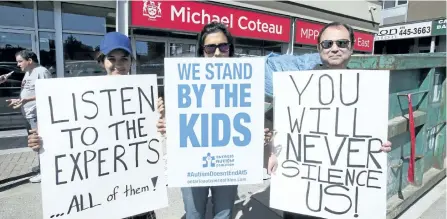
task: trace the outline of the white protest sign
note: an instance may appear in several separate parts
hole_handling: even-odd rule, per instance
[[[262,183],[263,176],[264,108],[264,87],[265,63],[264,58],[166,58],[165,62],[166,136],[168,160],[168,187],[186,187],[249,184]]]
[[[319,71],[277,72],[273,73],[274,98],[274,127],[278,131],[274,143],[278,154],[278,170],[271,180],[270,207],[300,214],[332,219],[367,218],[373,219],[386,218],[387,153],[380,151],[382,143],[387,142],[389,83],[389,71],[369,70],[323,70]]]
[[[162,149],[158,139],[156,124],[159,115],[156,109],[157,103],[157,80],[155,75],[103,76],[38,80],[36,86],[38,129],[43,142],[43,147],[40,152],[40,159],[42,179],[42,193],[43,219],[56,218],[97,218],[120,219],[168,206]]]

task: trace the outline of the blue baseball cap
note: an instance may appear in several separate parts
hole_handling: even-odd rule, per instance
[[[105,55],[109,54],[112,51],[116,49],[121,49],[126,51],[132,54],[131,43],[129,38],[125,35],[121,33],[117,32],[108,32],[104,37],[100,45],[100,51]]]

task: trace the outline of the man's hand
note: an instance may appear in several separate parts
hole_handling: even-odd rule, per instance
[[[5,101],[9,103],[8,107],[13,107],[11,108],[15,109],[19,108],[24,104],[23,99],[9,99]]]
[[[40,138],[37,133],[37,130],[35,129],[30,130],[30,134],[31,133],[28,137],[28,147],[32,148],[34,151],[38,151],[40,148],[41,147],[40,142]]]
[[[1,84],[7,81],[7,78],[2,75],[1,77],[0,75],[0,84]]]

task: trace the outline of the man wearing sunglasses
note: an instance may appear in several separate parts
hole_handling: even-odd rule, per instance
[[[353,46],[355,41],[354,36],[354,32],[352,28],[348,25],[336,22],[325,25],[318,36],[318,43],[317,48],[320,54],[322,65],[315,66],[314,70],[335,69],[346,69],[349,61],[353,52]]]

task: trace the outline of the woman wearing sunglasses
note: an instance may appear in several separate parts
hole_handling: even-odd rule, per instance
[[[315,66],[313,70],[341,69],[348,69],[347,65],[348,65],[350,59],[353,52],[353,46],[355,42],[354,33],[353,29],[348,25],[336,22],[328,24],[322,28],[318,37],[318,43],[317,48],[319,52],[322,63],[323,64]],[[283,212],[283,219],[322,219],[322,218],[298,214],[293,213],[289,212]],[[381,149],[383,152],[387,152],[391,151],[391,142],[387,141],[382,145]]]
[[[204,219],[205,217],[209,190],[211,190],[213,207],[213,219],[229,219],[232,217],[233,207],[237,194],[237,185],[230,185],[228,186],[191,187],[181,188],[185,211],[186,211],[186,219]],[[212,22],[212,23],[205,25],[199,36],[199,44],[196,56],[209,58],[220,57],[234,57],[235,47],[234,48],[233,38],[225,25],[217,22]],[[160,98],[158,103],[158,107],[161,117],[157,125],[158,131],[163,134],[165,133],[164,105],[162,99]],[[265,138],[264,140],[266,145],[270,142],[271,136],[271,132],[267,129],[265,129]],[[270,157],[268,171],[276,167],[275,158]]]
[[[122,34],[118,32],[110,32],[105,35],[101,43],[100,48],[100,53],[97,58],[98,64],[106,71],[107,75],[112,76],[128,75],[130,71],[132,64],[133,59],[131,45],[130,40],[127,36]],[[32,134],[28,136],[28,146],[34,150],[40,150],[40,138],[37,133],[37,130],[31,130]],[[155,211],[151,211],[139,215],[135,215],[125,219],[156,219]]]

